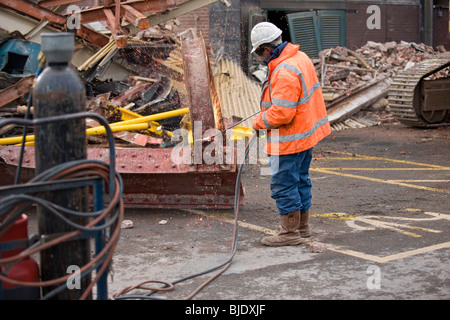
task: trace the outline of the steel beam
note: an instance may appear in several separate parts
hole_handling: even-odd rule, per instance
[[[64,28],[66,23],[67,18],[63,15],[57,13],[33,3],[28,1],[22,0],[0,0],[0,4],[6,7],[27,15],[39,20],[40,21],[46,20],[52,23],[59,25],[59,27]],[[81,37],[89,42],[102,47],[108,43],[109,41],[108,37],[89,28],[83,25],[81,25],[80,29],[77,30],[77,36]]]
[[[106,17],[106,22],[109,30],[110,30],[118,48],[122,48],[123,47],[127,44],[127,40],[125,36],[120,34],[121,33],[120,28],[120,23],[117,23],[116,17],[111,9],[107,8],[104,8],[103,11]]]
[[[56,24],[63,25],[66,23],[66,17],[58,14],[50,10],[28,1],[22,0],[0,0],[0,4],[1,4],[9,8],[28,15],[41,20],[47,20],[51,22]]]
[[[70,0],[41,0],[43,1],[38,1],[38,5],[45,8],[49,8],[67,4],[74,3],[78,1]]]
[[[149,16],[149,22],[150,26],[154,26],[161,23],[165,22],[202,7],[219,1],[220,0],[188,0],[178,5],[172,10],[165,11],[165,12],[158,15]]]
[[[175,7],[175,2],[172,0],[162,1],[164,0],[155,0],[151,1],[131,1],[121,2],[120,17],[126,17],[126,11],[122,6],[127,5],[131,7],[135,10],[143,14],[160,13]],[[107,19],[107,18],[103,10],[106,8],[113,8],[112,7],[101,7],[97,7],[81,11],[80,15],[82,24],[98,21],[103,21]]]
[[[0,91],[0,108],[12,101],[13,101],[20,97],[24,95],[28,92],[32,85],[35,77],[34,75],[26,77],[23,78],[15,84],[8,87]]]
[[[194,131],[194,139],[199,138],[204,138],[203,135],[208,129],[213,129],[223,130],[224,127],[220,104],[214,84],[210,65],[207,54],[203,36],[198,38],[184,41],[182,47],[182,53],[184,64],[184,73],[186,88],[188,93],[191,125],[193,129],[196,127],[195,122],[201,122],[201,132]]]
[[[122,5],[122,7],[125,11],[125,18],[131,23],[135,26],[142,30],[142,29],[146,29],[150,27],[149,22],[146,16],[131,6],[129,5]]]

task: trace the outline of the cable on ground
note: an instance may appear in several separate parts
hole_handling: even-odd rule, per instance
[[[240,187],[240,181],[244,165],[248,156],[250,149],[257,137],[255,133],[248,143],[245,150],[244,158],[241,164],[240,164],[236,180],[233,210],[234,214],[234,224],[233,235],[232,252],[229,258],[223,263],[217,266],[201,272],[193,274],[170,283],[165,283],[165,286],[160,288],[154,288],[148,289],[140,284],[152,282],[157,283],[164,283],[161,281],[153,280],[149,280],[135,286],[130,286],[111,296],[111,299],[119,300],[132,299],[160,299],[152,296],[152,295],[159,291],[166,291],[173,290],[175,285],[184,281],[198,277],[219,270],[199,286],[190,294],[183,299],[190,300],[200,291],[225,271],[230,267],[237,251],[238,243],[238,223],[239,209]],[[147,289],[152,291],[144,295],[123,295],[135,289]]]

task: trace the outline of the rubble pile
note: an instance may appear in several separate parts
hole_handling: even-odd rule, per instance
[[[183,62],[181,56],[181,44],[185,37],[191,37],[195,34],[195,30],[179,35],[174,32],[173,22],[149,28],[128,39],[126,47],[118,48],[113,38],[103,47],[99,49],[78,66],[71,66],[76,69],[86,88],[87,98],[86,111],[99,113],[111,123],[123,120],[131,115],[135,117],[150,115],[187,107],[185,98],[186,94],[183,79]],[[17,87],[24,79],[35,78],[36,74],[21,74],[17,72],[10,74],[9,69],[3,68],[0,72],[0,83],[2,92],[12,92],[11,99],[0,102],[0,117],[23,117],[27,108],[27,100],[30,95],[31,83],[25,88]],[[123,66],[129,76],[121,80],[103,79],[106,70],[110,67],[112,63]],[[181,125],[182,116],[172,117],[158,122],[164,129],[173,130]],[[7,136],[22,134],[20,127],[11,126],[6,130],[1,130],[0,135]],[[92,136],[88,138],[90,144],[99,144],[106,143],[106,137]],[[22,38],[17,34],[8,36],[4,34],[2,44],[12,38]],[[159,136],[156,145],[154,140],[147,146],[160,146],[163,137]],[[28,57],[35,60],[43,66],[46,58],[41,56],[39,62],[36,57]],[[30,104],[29,118],[33,116],[33,109]],[[9,60],[17,55],[9,53]],[[123,143],[125,139],[119,138],[118,143]],[[152,132],[145,133],[155,136]],[[94,122],[91,126],[97,126]],[[28,132],[32,133],[31,127]],[[125,141],[129,143],[134,141]]]
[[[386,43],[380,43],[368,41],[365,45],[354,51],[344,47],[338,47],[331,49],[326,49],[319,53],[320,58],[316,66],[324,91],[331,91],[336,92],[340,95],[376,79],[395,76],[399,71],[407,69],[420,62],[446,51],[441,45],[436,52],[432,47],[422,44],[418,44],[401,41],[400,44],[394,41]],[[449,73],[448,69],[440,72],[439,77],[446,77]]]
[[[127,38],[127,44],[120,49],[112,36],[106,46],[90,52],[92,53],[77,65],[71,64],[85,84],[87,94],[86,111],[100,114],[112,123],[136,117],[147,116],[188,107],[189,105],[184,76],[182,42],[199,37],[196,29],[191,29],[178,33],[174,21],[139,31],[135,36]],[[248,78],[236,62],[221,57],[219,52],[217,59],[210,59],[216,88],[226,121],[236,122],[256,112],[259,107],[260,86]],[[135,134],[115,134],[117,144],[121,146],[135,146],[160,147],[164,145],[170,145],[168,133],[181,127],[186,127],[189,120],[187,116],[180,115],[161,120],[154,124],[158,129],[140,131],[139,134],[149,135],[152,139],[144,139],[146,143],[142,144]],[[0,117],[24,117],[31,86],[31,81],[25,92],[21,91],[14,100],[0,106]],[[125,78],[117,80],[109,78],[108,70],[120,66],[127,73]],[[103,145],[108,143],[106,137],[99,135],[91,135],[87,137],[89,144]],[[20,125],[0,132],[1,137],[17,136],[22,134]],[[14,89],[18,78],[11,83],[6,82],[4,89]],[[91,120],[87,120],[87,127],[97,127],[99,124]],[[12,77],[5,72],[1,72],[0,77]],[[33,116],[33,109],[30,104],[29,118]],[[251,126],[251,119],[242,125]],[[84,48],[79,42],[78,48]],[[33,128],[28,128],[31,135]],[[212,56],[212,52],[207,53]],[[41,65],[45,60],[41,60]]]
[[[135,36],[128,36],[126,46],[119,48],[112,36],[107,44],[90,55],[75,67],[86,86],[87,98],[86,110],[100,113],[111,123],[119,121],[131,116],[140,117],[188,107],[186,88],[184,83],[183,58],[181,53],[182,41],[197,37],[197,30],[191,28],[178,34],[175,21],[171,21],[139,31]],[[370,41],[362,47],[355,50],[341,47],[323,50],[314,61],[326,102],[327,108],[339,102],[351,99],[352,94],[367,88],[387,78],[392,78],[399,72],[445,51],[443,47],[433,48],[425,45],[405,42],[398,42],[379,43]],[[0,67],[0,95],[6,98],[0,100],[0,117],[23,117],[27,112],[27,100],[36,68],[39,63],[36,48],[19,33],[0,32],[0,62],[5,61]],[[256,112],[259,107],[260,83],[257,76],[252,80],[245,75],[238,64],[226,59],[222,59],[218,51],[215,61],[211,67],[214,71],[214,79],[224,116],[236,120],[242,119]],[[386,96],[382,96],[349,115],[345,123],[333,125],[333,129],[338,130],[348,127],[363,127],[374,124],[395,121],[390,115]],[[182,115],[157,122],[166,130],[175,130],[186,122]],[[119,80],[109,79],[105,74],[112,65],[119,66],[124,69],[126,76]],[[1,129],[0,135],[21,134],[20,128],[10,127]],[[89,143],[107,143],[103,137],[89,137]],[[164,138],[158,135],[156,140],[148,140],[150,145],[160,146]],[[431,77],[449,77],[449,67]],[[19,58],[26,55],[35,63],[24,62]],[[26,52],[14,52],[19,48],[27,47]],[[80,42],[77,49],[89,44]],[[243,124],[251,127],[251,119]],[[31,74],[24,71],[33,66]],[[361,117],[352,117],[357,111]],[[18,44],[12,43],[12,40],[22,41]],[[116,135],[123,142],[124,136]],[[29,112],[32,117],[32,105]],[[155,137],[155,131],[149,134]]]
[[[353,51],[344,47],[339,47],[323,50],[315,61],[316,70],[321,84],[328,109],[340,102],[351,101],[353,93],[369,90],[379,82],[392,80],[399,72],[410,68],[416,64],[433,57],[446,51],[443,46],[438,46],[436,50],[424,44],[411,43],[402,41],[398,43],[394,41],[385,43],[380,43],[369,41],[363,46]],[[377,100],[349,114],[349,119],[343,122],[332,125],[333,130],[341,130],[349,127],[354,128],[376,124],[397,122],[391,114],[387,99],[387,89]],[[446,68],[430,76],[429,80],[440,78],[450,77],[450,69]]]

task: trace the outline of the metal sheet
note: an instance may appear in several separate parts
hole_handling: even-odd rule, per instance
[[[221,105],[224,118],[238,117],[239,118],[244,119],[250,116],[260,110],[261,85],[247,77],[240,67],[240,65],[235,62],[228,59],[221,59],[217,65],[217,70],[214,76],[217,91]],[[241,126],[251,128],[253,127],[252,123],[253,119],[249,119],[242,123]]]
[[[184,74],[186,87],[189,99],[190,117],[192,128],[195,128],[195,122],[201,121],[201,135],[198,131],[193,133],[199,137],[203,137],[204,132],[213,128],[220,130],[224,129],[221,107],[212,77],[211,69],[207,55],[204,41],[201,36],[197,38],[189,40],[183,42],[182,53],[184,60]]]

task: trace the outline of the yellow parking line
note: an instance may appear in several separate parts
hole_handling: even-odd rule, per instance
[[[406,182],[418,182],[435,183],[439,183],[450,182],[450,180],[420,180],[408,179],[400,180],[402,179],[397,179],[395,180],[387,180],[389,181]]]
[[[382,183],[401,186],[418,189],[436,192],[445,193],[450,193],[450,190],[441,189],[433,188],[422,186],[411,184],[389,180],[377,179],[379,178],[366,177],[352,174],[337,172],[333,170],[329,170],[318,168],[310,168],[311,171],[316,171],[318,172],[331,174],[341,176],[365,180]]]
[[[398,167],[390,168],[370,168],[350,167],[318,167],[321,169],[329,170],[350,171],[447,171],[447,169],[435,168],[396,168]]]
[[[384,263],[409,257],[420,254],[431,252],[437,250],[446,248],[450,248],[450,241],[442,243],[408,251],[387,256],[383,257],[379,257],[374,255],[368,254],[363,253],[348,249],[342,249],[336,246],[330,245],[326,245],[328,250],[348,255],[366,260],[369,260],[378,263]]]
[[[332,244],[322,243],[326,248],[328,250],[339,253],[382,264],[388,262],[409,257],[416,255],[430,252],[441,249],[450,248],[450,241],[442,243],[408,251],[390,255],[389,256],[381,257],[374,255],[356,251],[354,250],[341,248]],[[185,209],[184,211],[225,222],[233,225],[235,221],[233,218],[228,218],[233,214],[222,214],[220,215],[207,213],[203,211],[194,209]],[[271,229],[241,221],[237,221],[239,226],[247,229],[271,235],[274,235],[276,231]],[[312,216],[330,216],[343,219],[346,214],[342,213],[330,213],[328,214],[312,214]],[[306,245],[315,243],[317,241],[310,239],[303,239],[302,244]],[[428,212],[425,213],[435,216],[440,214]]]
[[[392,162],[408,164],[427,167],[438,168],[444,170],[450,170],[450,167],[448,167],[437,165],[428,164],[410,161],[404,160],[400,160],[388,158],[378,157],[374,156],[370,156],[359,154],[355,154],[346,152],[334,151],[329,151],[332,153],[341,154],[345,155],[350,156],[355,159],[377,160],[387,161]]]
[[[214,214],[209,214],[200,210],[190,209],[185,209],[185,211],[195,214],[211,218],[234,225],[236,219],[232,218],[228,218],[227,216],[232,216],[232,214],[220,214],[222,215]],[[242,221],[238,220],[238,226],[241,227],[251,230],[271,235],[275,235],[276,231],[268,228],[263,227]]]

